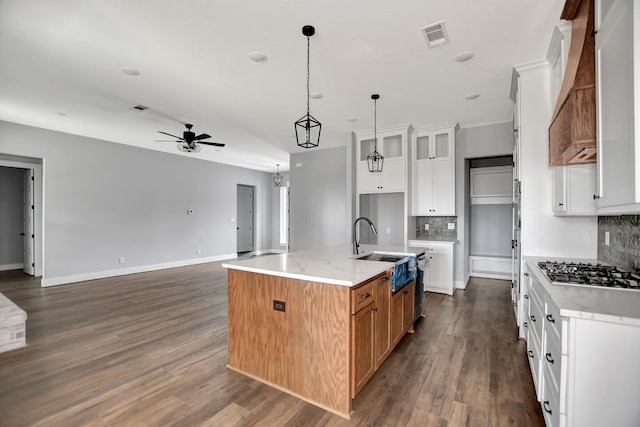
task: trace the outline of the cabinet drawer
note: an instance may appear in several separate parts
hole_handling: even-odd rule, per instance
[[[374,285],[377,280],[372,280],[357,288],[351,291],[351,306],[352,314],[354,314],[374,301]]]
[[[551,374],[549,370],[545,368],[543,371],[543,390],[541,402],[542,410],[545,421],[545,425],[548,427],[555,427],[559,425],[560,418],[559,401],[559,395],[549,378]]]
[[[543,358],[542,363],[548,368],[549,374],[548,374],[550,382],[552,382],[557,394],[560,389],[561,379],[562,357],[559,338],[558,339],[553,331],[545,331]]]
[[[425,253],[427,255],[449,255],[451,252],[451,246],[449,245],[427,244],[424,245]]]
[[[562,319],[560,316],[560,312],[553,302],[552,303],[548,297],[545,306],[545,329],[555,334],[556,338],[559,342],[562,335]]]
[[[525,320],[528,322],[529,328],[535,332],[540,343],[543,336],[542,332],[543,328],[544,314],[543,307],[541,302],[535,295],[535,293],[529,292],[529,318]]]
[[[539,338],[535,334],[531,328],[529,328],[527,339],[527,357],[529,361],[534,387],[536,394],[536,398],[539,402],[542,396],[541,381],[541,370],[540,347]]]

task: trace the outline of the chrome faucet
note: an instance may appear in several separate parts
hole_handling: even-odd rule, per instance
[[[374,225],[371,220],[365,217],[359,217],[354,221],[353,228],[353,253],[357,255],[358,253],[359,255],[359,243],[358,243],[356,231],[357,231],[357,225],[360,220],[362,220],[366,221],[369,225],[373,234],[377,234],[377,231]]]

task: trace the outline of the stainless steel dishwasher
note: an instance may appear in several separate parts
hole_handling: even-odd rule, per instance
[[[418,320],[421,317],[425,317],[425,298],[426,280],[428,280],[428,269],[429,257],[423,253],[417,257],[417,271],[415,289],[415,299],[414,318],[414,322]]]

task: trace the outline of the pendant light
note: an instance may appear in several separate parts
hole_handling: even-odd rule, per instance
[[[309,101],[310,95],[309,74],[309,66],[310,62],[309,57],[309,37],[315,34],[315,27],[307,25],[302,28],[302,32],[307,38],[307,113],[297,121],[295,123],[295,129],[297,145],[304,148],[313,148],[319,145],[321,127],[321,123],[312,116],[310,114]]]
[[[280,173],[279,175],[279,164],[277,164],[277,171],[275,175],[273,175],[273,186],[277,188],[277,187],[281,187],[283,183],[283,177]]]
[[[384,158],[377,150],[377,101],[381,96],[378,94],[372,94],[370,98],[374,100],[374,151],[367,156],[368,170],[372,173],[377,173],[382,172],[383,168]]]

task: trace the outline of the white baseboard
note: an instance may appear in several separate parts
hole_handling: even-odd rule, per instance
[[[18,263],[16,264],[8,264],[0,265],[0,271],[6,271],[10,270],[23,269],[24,265],[23,263]]]
[[[467,288],[468,280],[467,282],[463,281],[455,281],[455,286],[457,289],[461,289],[463,290]]]
[[[237,258],[237,253],[209,257],[185,260],[171,262],[159,264],[141,266],[112,270],[57,277],[41,279],[41,287],[47,287],[80,282],[85,281],[125,275],[159,270],[193,265],[218,261]]]

